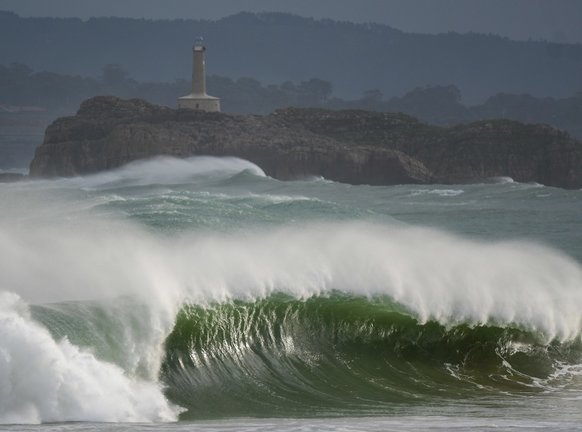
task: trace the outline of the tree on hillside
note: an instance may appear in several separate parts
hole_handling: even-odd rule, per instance
[[[302,103],[309,105],[323,105],[328,100],[332,93],[333,87],[330,82],[315,78],[301,82],[299,86],[299,91],[302,97]]]
[[[103,67],[102,72],[101,78],[103,82],[106,86],[112,87],[116,87],[123,84],[128,77],[128,73],[121,65],[117,64],[108,64]]]
[[[425,120],[440,124],[454,124],[468,119],[468,113],[467,109],[461,102],[461,91],[454,85],[446,86],[432,86],[418,87],[399,98],[393,98],[387,103],[386,110],[404,112]]]

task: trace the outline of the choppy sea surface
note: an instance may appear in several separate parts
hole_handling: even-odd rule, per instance
[[[134,163],[113,171],[83,177],[0,184],[0,429],[18,431],[270,431],[579,430],[582,422],[582,192],[514,182],[506,177],[472,185],[351,186],[316,178],[284,182],[267,177],[259,167],[241,159],[200,157],[182,160],[163,157]]]

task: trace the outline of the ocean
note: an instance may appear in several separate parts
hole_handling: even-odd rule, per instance
[[[447,185],[354,186],[316,178],[282,182],[266,176],[259,166],[236,158],[197,157],[183,160],[161,157],[82,177],[0,184],[0,429],[14,431],[269,431],[580,430],[582,422],[582,192],[514,182],[511,178],[495,178],[481,184]]]

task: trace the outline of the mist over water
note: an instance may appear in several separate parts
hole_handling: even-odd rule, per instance
[[[428,405],[457,397],[505,401],[523,394],[537,397],[523,409],[516,402],[511,415],[526,417],[546,393],[572,400],[582,397],[580,333],[582,326],[582,267],[578,235],[581,193],[505,181],[482,185],[357,187],[317,179],[282,183],[266,177],[259,167],[239,159],[197,158],[186,160],[158,158],[94,176],[0,185],[0,423],[36,423],[62,421],[155,422],[189,419],[257,416],[385,415],[395,410],[417,409],[417,399]]]

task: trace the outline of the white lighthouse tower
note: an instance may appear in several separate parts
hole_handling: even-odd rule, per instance
[[[177,103],[178,108],[192,109],[206,111],[220,111],[220,99],[209,95],[206,92],[205,65],[205,49],[202,38],[198,38],[195,43],[193,50],[192,86],[192,91],[189,95],[178,98]]]

